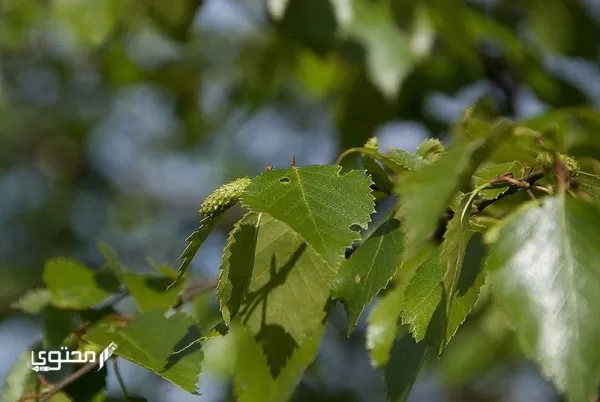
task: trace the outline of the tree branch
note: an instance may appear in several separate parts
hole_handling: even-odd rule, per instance
[[[516,193],[525,187],[517,184],[511,184],[506,191],[500,194],[496,197],[492,199],[484,199],[473,204],[477,207],[475,214],[479,214],[486,208],[496,202],[508,196]],[[546,174],[542,171],[537,171],[522,179],[522,182],[528,183],[530,187],[534,185],[536,181],[542,179]]]
[[[19,402],[23,402],[35,400],[39,400],[42,402],[48,402],[51,398],[62,390],[66,387],[80,378],[87,373],[91,371],[98,366],[99,362],[93,362],[84,365],[80,368],[55,385],[51,389],[38,394],[33,394],[27,395],[18,400]]]

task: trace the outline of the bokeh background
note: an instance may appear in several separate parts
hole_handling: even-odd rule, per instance
[[[199,204],[214,188],[235,177],[258,174],[268,165],[285,168],[294,154],[299,165],[332,163],[340,152],[376,135],[383,150],[397,147],[413,151],[425,137],[442,137],[467,106],[484,97],[505,116],[524,119],[558,108],[600,105],[600,0],[584,0],[223,0],[0,0],[0,357],[1,382],[21,352],[39,339],[44,319],[19,314],[9,306],[21,293],[40,285],[44,260],[56,256],[72,256],[93,267],[103,264],[96,242],[108,242],[131,269],[146,270],[146,258],[175,265],[187,235],[197,226]],[[492,308],[471,318],[441,361],[428,363],[411,394],[410,401],[559,401],[557,393],[523,357],[503,316]],[[294,396],[296,401],[385,401],[381,373],[371,369],[364,345],[364,321],[348,340],[343,309],[337,308],[320,351]],[[146,396],[151,401],[233,401],[227,375],[236,355],[227,341],[214,341],[207,346],[205,367],[200,386],[201,397],[189,395],[141,368],[123,361],[121,367],[131,393]],[[235,209],[208,240],[191,266],[195,275],[217,278],[221,252],[228,231],[243,211]],[[218,313],[212,293],[205,295],[190,307],[200,320]],[[122,400],[113,376],[108,378],[111,401]],[[121,310],[135,309],[124,301]]]

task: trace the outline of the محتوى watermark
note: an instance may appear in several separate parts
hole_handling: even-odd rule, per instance
[[[78,351],[74,351],[68,352],[66,347],[61,347],[61,351],[41,351],[37,352],[38,361],[33,350],[31,353],[31,358],[32,370],[36,372],[57,371],[61,370],[63,363],[77,363],[81,364],[88,363],[95,363],[98,357],[99,365],[98,371],[103,368],[104,364],[110,357],[118,346],[115,342],[111,342],[98,356],[94,351],[88,351],[84,352]]]

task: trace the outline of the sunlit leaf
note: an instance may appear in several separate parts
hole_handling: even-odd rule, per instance
[[[403,32],[395,25],[388,0],[374,3],[363,0],[353,0],[354,16],[348,32],[360,41],[365,47],[367,54],[367,65],[371,79],[387,98],[396,98],[402,82],[420,58],[428,53],[433,42],[434,31],[429,23],[427,14],[419,7],[417,11],[414,26],[414,32]]]
[[[404,261],[398,270],[394,288],[381,297],[372,310],[368,318],[366,341],[367,348],[370,352],[371,362],[376,367],[380,367],[384,365],[388,362],[393,343],[397,336],[400,323],[400,316],[402,312],[402,303],[406,288],[414,275],[416,270],[426,261],[430,258],[434,248],[430,246],[424,248],[421,252],[411,259]]]
[[[515,161],[513,162],[508,162],[483,168],[478,171],[474,174],[475,186],[477,187],[481,186],[499,176],[506,173],[511,173],[516,178],[522,177],[522,171],[525,167],[521,162]],[[480,194],[486,198],[493,199],[506,190],[505,186],[500,188],[486,188],[482,190]]]
[[[32,350],[28,349],[20,355],[18,359],[7,374],[4,385],[2,389],[2,401],[7,402],[19,402],[24,395],[29,394],[33,394],[36,392],[37,376],[36,372],[32,370]]]
[[[341,299],[348,315],[349,324],[348,331],[352,332],[356,326],[359,318],[367,304],[384,288],[395,274],[403,259],[404,238],[400,226],[399,220],[392,218],[381,224],[373,234],[359,247],[339,270],[334,283],[334,296]]]
[[[597,341],[600,337],[600,321],[589,318],[598,315],[600,303],[600,232],[596,223],[600,221],[600,211],[592,204],[564,195],[543,198],[541,205],[529,202],[494,230],[488,233],[487,240],[492,244],[487,261],[492,287],[497,299],[505,308],[506,313],[514,324],[521,344],[527,354],[537,361],[545,375],[551,378],[559,390],[566,392],[568,401],[588,401],[595,394],[597,387],[597,376],[600,371],[600,350]]]
[[[197,341],[200,337],[197,324],[191,317],[184,313],[178,312],[167,318],[162,310],[155,310],[141,315],[126,327],[120,330],[112,331],[99,327],[92,329],[85,335],[85,339],[103,348],[107,347],[111,342],[115,342],[118,346],[114,353],[157,374],[167,380],[193,394],[197,394],[197,386],[203,355],[200,345]]]
[[[38,314],[42,312],[47,306],[51,304],[51,297],[50,292],[46,289],[35,289],[26,293],[17,300],[11,304],[11,308],[19,310],[29,314]]]
[[[240,402],[252,402],[256,401],[273,402],[288,401],[303,376],[304,372],[310,363],[315,359],[325,328],[321,325],[311,337],[306,339],[294,353],[287,364],[278,377],[274,379],[267,364],[263,351],[252,336],[239,327],[239,340],[238,355],[235,367],[234,380],[234,390]]]
[[[502,140],[509,136],[513,128],[513,123],[501,120],[492,126],[482,126],[483,134],[479,139],[465,143],[460,143],[449,148],[438,162],[425,167],[417,171],[411,172],[404,177],[398,189],[401,198],[400,205],[400,211],[405,221],[405,226],[407,241],[407,251],[414,252],[418,251],[421,245],[432,236],[437,228],[439,219],[459,190],[470,184],[471,177],[482,163]]]
[[[107,272],[96,272],[92,270],[75,260],[58,258],[48,261],[45,266],[44,275],[44,281],[50,293],[51,298],[54,305],[61,308],[80,310],[89,308],[111,296],[119,292],[119,284],[111,273]]]
[[[430,256],[428,260],[419,267],[411,281],[406,288],[403,300],[400,306],[402,323],[409,326],[410,331],[417,341],[421,341],[428,334],[428,342],[441,351],[445,345],[446,334],[454,334],[470,312],[475,304],[479,295],[479,291],[485,280],[485,276],[481,271],[481,264],[463,264],[459,281],[460,290],[451,298],[450,316],[444,317],[441,302],[447,302],[444,298],[443,280],[446,274],[446,265],[441,257],[441,246]],[[435,322],[436,328],[429,330],[429,325],[439,318],[441,322]]]
[[[143,274],[125,273],[123,281],[141,312],[144,312],[160,308],[167,308],[171,306],[176,302],[178,295],[186,284],[182,281],[178,282],[171,286],[173,281],[172,278]]]
[[[374,209],[374,198],[370,191],[371,180],[364,172],[356,170],[340,175],[340,167],[328,165],[275,170],[258,175],[246,189],[242,199],[242,205],[255,212],[264,212],[285,223],[305,239],[323,259],[332,267],[337,268],[344,259],[344,250],[361,237],[354,227],[366,228]]]
[[[594,201],[600,201],[600,176],[599,176],[584,172],[579,172],[574,181],[579,184],[577,190],[586,194]]]
[[[295,232],[288,226],[267,214],[248,214],[235,229],[228,242],[219,285],[219,295],[225,298],[221,300],[221,306],[232,318],[239,304],[238,315],[241,321],[262,347],[273,376],[278,376],[290,357],[300,345],[318,329],[326,315],[326,308],[330,295],[330,290],[335,270],[330,266]]]
[[[231,322],[231,318],[236,316],[248,291],[254,268],[255,255],[261,214],[249,213],[238,222],[230,233],[223,251],[221,266],[221,272],[217,286],[217,297],[220,303],[220,308],[224,321],[229,326]]]

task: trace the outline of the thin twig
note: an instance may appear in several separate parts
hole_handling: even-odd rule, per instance
[[[511,184],[508,189],[496,197],[492,199],[484,199],[478,202],[474,203],[477,207],[476,214],[480,213],[486,208],[496,202],[508,196],[516,193],[520,190],[524,188],[523,185],[517,184]],[[536,181],[542,179],[546,174],[542,171],[538,171],[531,174],[525,178],[520,181],[530,184],[528,186],[533,186]]]
[[[37,394],[33,394],[27,395],[18,400],[19,402],[23,402],[35,400],[41,400],[41,402],[48,402],[51,398],[62,390],[66,387],[80,378],[87,373],[91,371],[98,366],[99,362],[93,362],[85,365],[80,368],[52,387],[52,389]]]
[[[175,303],[172,308],[176,310],[182,307],[186,303],[192,300],[197,296],[202,293],[210,291],[216,288],[217,284],[216,280],[211,281],[203,280],[196,283],[190,284],[186,290],[180,295]]]
[[[113,369],[115,376],[123,394],[125,401],[130,401],[130,397],[127,391],[123,380],[118,367],[117,359],[113,358],[112,360],[113,364]]]

